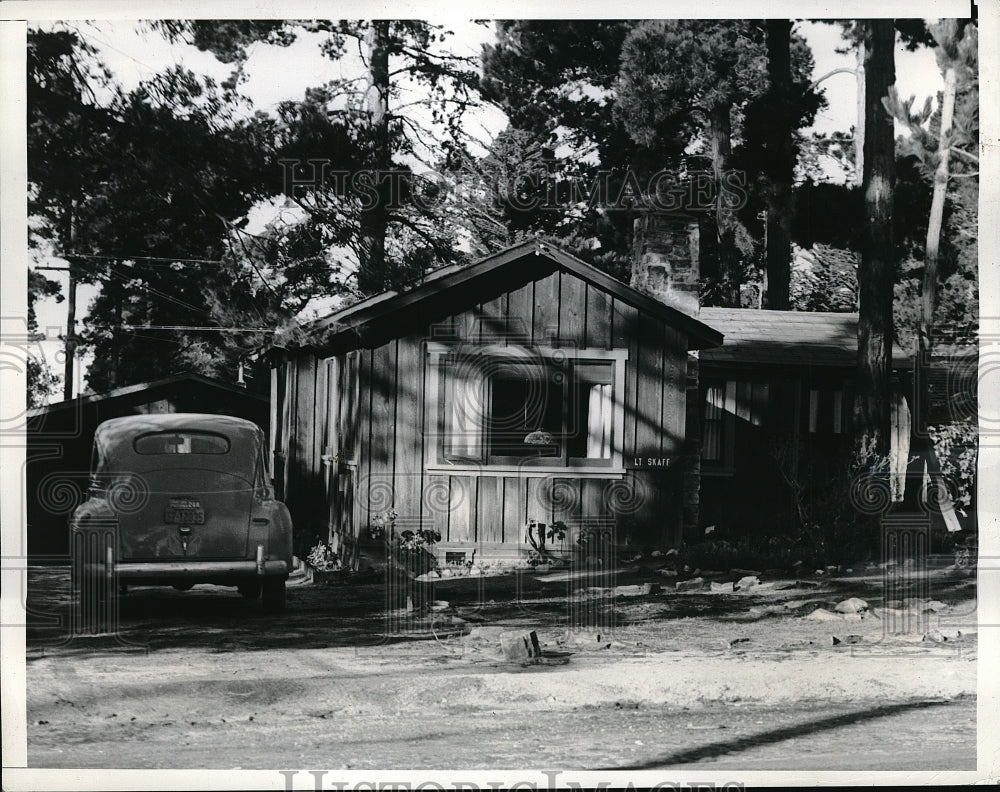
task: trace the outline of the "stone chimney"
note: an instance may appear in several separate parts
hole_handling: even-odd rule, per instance
[[[696,318],[699,313],[699,227],[697,219],[685,215],[648,212],[634,220],[633,264],[630,284],[633,288]]]

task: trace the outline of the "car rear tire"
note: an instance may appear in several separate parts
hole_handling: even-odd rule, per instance
[[[249,600],[256,600],[261,596],[262,586],[259,581],[253,581],[255,582],[238,585],[237,589],[242,598]]]
[[[81,531],[74,536],[74,551],[72,578],[77,610],[74,629],[78,634],[102,634],[115,628],[116,587],[108,564],[114,563],[107,537],[98,531],[88,532]]]
[[[286,601],[286,593],[285,580],[282,578],[268,578],[263,581],[262,590],[262,604],[263,610],[267,613],[279,613],[284,610]]]

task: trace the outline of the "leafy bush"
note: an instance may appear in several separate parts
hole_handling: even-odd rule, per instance
[[[342,569],[342,563],[340,558],[329,543],[320,540],[310,551],[306,560],[312,568],[322,571],[330,571]]]
[[[791,570],[799,567],[809,571],[826,564],[829,559],[809,536],[788,537],[776,536],[756,536],[711,540],[684,547],[679,551],[677,562],[692,569],[723,570],[742,568],[761,570],[770,569],[782,569]]]
[[[929,431],[934,443],[935,454],[940,465],[942,474],[948,482],[956,510],[964,517],[968,516],[976,483],[976,475],[978,455],[978,427],[973,421],[961,421],[937,426],[929,426]]]
[[[771,452],[780,473],[793,494],[799,519],[796,528],[786,540],[799,550],[827,563],[874,559],[880,549],[879,502],[888,508],[889,492],[889,458],[869,452],[858,452],[849,447],[848,437],[838,450],[826,445],[816,447],[801,439],[797,446],[788,438],[772,439]]]

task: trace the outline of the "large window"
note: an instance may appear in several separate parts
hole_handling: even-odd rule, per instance
[[[621,393],[624,388],[625,351],[534,349],[520,347],[440,348],[430,350],[428,393],[436,397],[437,413],[429,415],[434,442],[429,446],[428,464],[527,467],[616,468],[621,466]]]
[[[228,454],[230,446],[228,439],[221,435],[211,433],[186,431],[150,433],[141,435],[134,440],[134,448],[136,453],[144,455],[179,454]]]

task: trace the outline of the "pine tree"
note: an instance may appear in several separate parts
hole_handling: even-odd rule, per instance
[[[895,156],[893,118],[884,105],[895,82],[894,29],[892,19],[863,20],[865,55],[865,128],[862,189],[864,197],[865,222],[863,227],[859,281],[859,309],[857,386],[854,409],[855,438],[858,455],[863,458],[888,456],[891,395],[890,380],[893,333],[893,286],[895,274],[895,258],[893,224],[893,194],[895,183]]]

